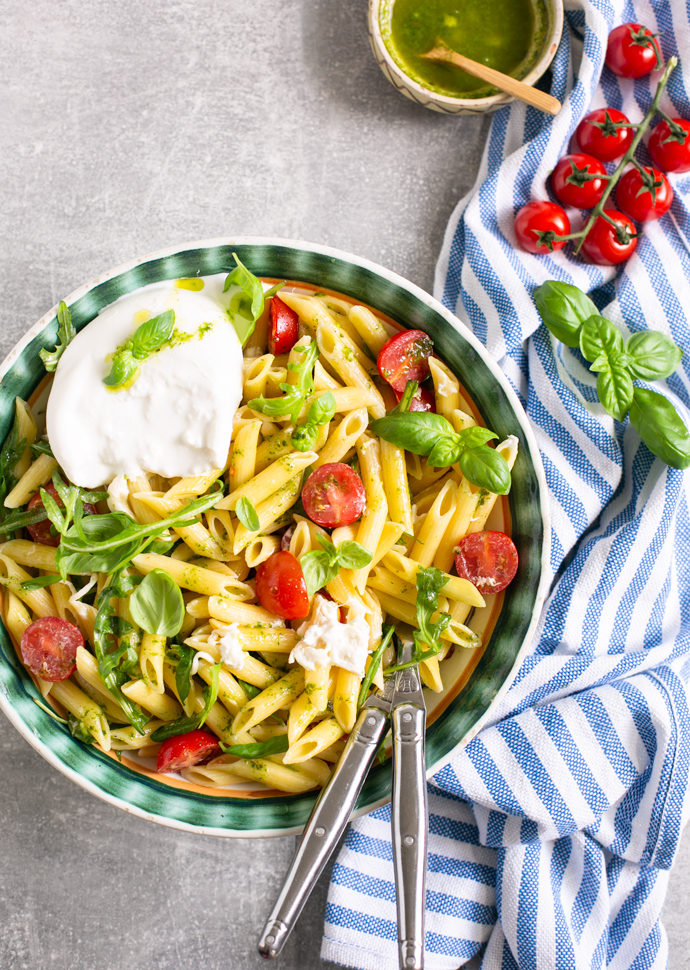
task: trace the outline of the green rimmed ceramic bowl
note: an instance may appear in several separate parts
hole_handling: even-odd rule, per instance
[[[460,378],[489,426],[502,438],[515,434],[521,443],[508,504],[513,538],[521,558],[517,578],[505,593],[490,639],[463,689],[448,703],[429,727],[427,739],[427,768],[432,775],[480,730],[490,708],[509,687],[532,637],[548,585],[549,524],[547,490],[537,445],[521,405],[501,372],[475,337],[444,307],[419,288],[374,263],[339,251],[307,243],[257,238],[215,239],[153,254],[115,269],[66,297],[76,328],[86,326],[105,305],[149,283],[222,272],[234,267],[233,252],[258,276],[290,279],[337,291],[375,308],[406,327],[428,332],[439,355]],[[19,661],[7,632],[0,626],[0,706],[23,737],[54,766],[86,790],[138,816],[173,827],[212,835],[254,837],[297,833],[309,816],[316,794],[238,797],[226,791],[206,794],[182,788],[118,762],[95,747],[82,745],[34,703],[37,691]],[[14,396],[28,398],[45,375],[38,353],[43,346],[54,346],[57,331],[56,308],[52,309],[19,342],[0,368],[0,440],[4,438],[12,421]],[[385,803],[390,798],[391,770],[389,762],[372,770],[356,806],[359,815]]]

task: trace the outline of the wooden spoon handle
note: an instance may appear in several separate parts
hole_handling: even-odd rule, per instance
[[[431,59],[450,62],[468,73],[485,81],[520,100],[550,115],[556,115],[562,107],[561,103],[554,97],[501,72],[475,61],[455,52],[436,48],[425,56]]]

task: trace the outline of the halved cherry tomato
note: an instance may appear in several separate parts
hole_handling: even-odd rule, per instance
[[[421,384],[429,375],[430,371],[428,361],[433,349],[432,341],[424,331],[410,330],[393,335],[384,345],[378,355],[377,366],[380,374],[397,394],[402,394],[408,381],[416,381]]]
[[[674,195],[673,190],[665,174],[659,170],[645,167],[645,171],[650,177],[648,181],[644,180],[639,170],[634,168],[625,173],[622,177],[616,189],[616,199],[620,210],[633,219],[640,222],[645,222],[657,219],[666,213],[672,204]]]
[[[680,118],[672,118],[673,122],[679,126],[685,132],[683,136],[679,130],[676,137],[667,121],[663,120],[653,129],[648,145],[649,151],[654,165],[665,172],[683,173],[690,170],[690,121]]]
[[[78,647],[84,647],[84,639],[79,629],[73,624],[56,616],[47,616],[37,620],[24,630],[21,640],[21,652],[24,663],[35,675],[46,681],[55,682],[65,680],[73,674],[76,668],[76,656]]]
[[[51,534],[52,525],[49,518],[41,522],[27,526],[27,530],[35,543],[56,547],[60,544],[60,535]],[[38,507],[44,508],[39,489],[28,503],[27,510],[32,510]],[[55,500],[60,507],[65,507],[52,482],[43,487]],[[84,503],[84,514],[97,514],[98,510],[95,505]]]
[[[221,748],[217,737],[209,732],[198,729],[181,735],[177,735],[167,739],[162,743],[157,755],[157,771],[162,773],[178,771],[204,762],[221,753]]]
[[[455,549],[455,562],[458,576],[469,580],[483,596],[500,592],[508,586],[515,576],[518,566],[518,555],[516,547],[509,536],[499,531],[482,531],[465,536]]]
[[[615,265],[628,259],[635,249],[637,244],[637,234],[633,224],[627,215],[612,209],[607,209],[605,214],[615,222],[615,227],[600,216],[597,220],[582,244],[582,253],[595,263],[602,265]]]
[[[612,108],[594,110],[586,115],[579,124],[575,133],[576,141],[580,151],[587,153],[604,162],[615,160],[626,152],[634,137],[634,130],[627,126],[630,120],[619,110]]]
[[[306,513],[312,521],[326,528],[334,528],[351,524],[360,517],[366,507],[366,495],[361,478],[351,467],[343,463],[337,462],[324,464],[311,474],[302,490],[302,500]]]
[[[645,27],[637,23],[626,23],[615,28],[609,35],[605,63],[617,76],[636,79],[644,76],[662,66],[658,43],[654,34]]]
[[[570,223],[567,215],[561,206],[549,201],[535,200],[526,204],[518,211],[514,225],[515,234],[521,246],[530,253],[543,254],[561,249],[566,245],[566,241],[553,240],[552,235],[568,235],[570,231]]]
[[[420,385],[417,390],[410,403],[409,411],[419,411],[436,412],[436,405],[434,393],[429,388],[424,385]],[[399,403],[402,398],[403,393],[395,392],[396,398]]]
[[[574,153],[563,157],[557,164],[551,176],[553,191],[561,204],[581,209],[592,208],[598,203],[606,187],[608,176],[603,164],[593,156],[582,153]]]
[[[303,572],[297,558],[286,549],[275,553],[259,565],[256,575],[256,592],[261,605],[270,612],[285,619],[298,619],[306,617],[309,612],[309,598]]]
[[[277,296],[272,296],[269,313],[269,324],[268,347],[270,353],[274,355],[288,353],[297,341],[299,334],[299,322],[297,313],[293,310]]]

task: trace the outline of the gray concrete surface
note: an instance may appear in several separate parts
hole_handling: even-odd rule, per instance
[[[372,258],[429,290],[445,224],[455,202],[474,182],[488,120],[443,117],[407,102],[388,85],[370,56],[366,33],[366,0],[117,0],[4,0],[0,7],[0,226],[0,355],[60,297],[109,267],[164,246],[227,234],[277,235],[325,243]],[[250,970],[260,965],[254,941],[293,851],[294,839],[220,841],[184,834],[137,820],[87,794],[52,769],[0,717],[0,970]],[[317,970],[327,879],[323,877],[277,968]],[[669,929],[672,968],[687,966],[688,920],[677,920],[690,891],[690,851],[672,878]]]

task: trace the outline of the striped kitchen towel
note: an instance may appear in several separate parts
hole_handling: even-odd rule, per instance
[[[566,0],[566,30],[552,67],[551,92],[565,103],[555,120],[515,102],[494,115],[476,186],[459,204],[448,227],[437,270],[436,294],[485,344],[516,389],[532,422],[543,457],[551,499],[553,584],[532,649],[488,725],[429,783],[430,843],[427,900],[427,967],[450,970],[481,954],[481,968],[532,969],[666,967],[667,943],[660,915],[688,804],[690,640],[690,476],[653,458],[628,422],[615,423],[597,402],[594,376],[578,351],[558,343],[541,324],[531,297],[536,285],[552,277],[588,290],[601,310],[627,332],[650,328],[669,334],[687,351],[682,367],[660,387],[690,422],[690,175],[670,177],[676,194],[670,215],[647,227],[631,260],[618,270],[587,265],[567,252],[535,257],[517,248],[512,226],[517,209],[531,198],[548,198],[547,178],[583,115],[593,107],[614,106],[639,121],[653,97],[654,79],[620,80],[603,67],[607,34],[619,23],[636,20],[661,33],[663,55],[683,54],[686,63],[675,71],[661,106],[671,115],[690,118],[690,12],[682,0]],[[322,957],[344,965],[375,970],[397,969],[395,898],[388,807],[354,822],[332,873]]]

